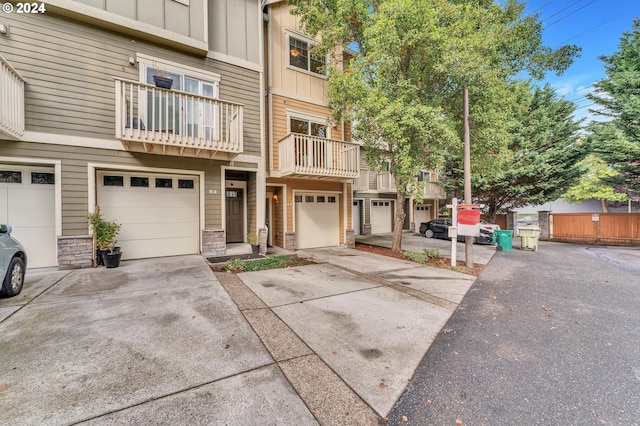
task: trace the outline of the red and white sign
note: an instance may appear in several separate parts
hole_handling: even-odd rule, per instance
[[[458,231],[458,235],[469,236],[479,236],[480,232],[479,224],[480,222],[480,210],[475,210],[459,209],[457,216]]]

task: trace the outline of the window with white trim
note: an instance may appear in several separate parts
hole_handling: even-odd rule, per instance
[[[313,48],[313,44],[300,38],[289,35],[288,39],[289,41],[289,65],[312,73],[324,76],[326,75],[327,66],[327,59],[326,55],[320,55],[309,52]]]
[[[328,138],[327,131],[327,124],[318,122],[312,120],[294,117],[290,117],[290,132],[325,138]]]

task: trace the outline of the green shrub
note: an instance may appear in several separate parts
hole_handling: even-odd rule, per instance
[[[440,259],[440,254],[438,248],[425,248],[422,253],[414,251],[404,251],[404,257],[411,261],[416,263],[423,264],[427,262],[431,258],[436,259]]]
[[[245,266],[245,262],[237,257],[225,262],[225,269],[229,271],[244,271]]]
[[[422,253],[414,251],[405,251],[404,253],[404,257],[409,260],[413,262],[421,264],[425,263],[428,259],[428,256],[424,253]]]
[[[439,249],[435,248],[425,248],[423,251],[424,254],[429,258],[439,259],[440,257]]]

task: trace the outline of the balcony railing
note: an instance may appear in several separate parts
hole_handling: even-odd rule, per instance
[[[386,192],[393,193],[397,192],[397,189],[394,176],[389,172],[385,172],[377,174],[377,192]]]
[[[359,177],[359,145],[351,143],[306,135],[292,133],[279,141],[280,176],[293,175],[351,179]]]
[[[0,95],[0,138],[21,139],[23,135],[25,126],[25,120],[24,89],[25,81],[20,75],[8,62],[1,54],[0,57]]]
[[[352,189],[355,191],[369,191],[369,170],[364,169],[360,169],[360,174],[358,178],[352,181]]]
[[[150,85],[129,80],[115,79],[116,103],[116,137],[121,139],[127,149],[161,154],[230,159],[243,152],[243,105],[180,91],[163,89]]]
[[[446,192],[438,183],[434,182],[424,182],[424,199],[446,199]]]

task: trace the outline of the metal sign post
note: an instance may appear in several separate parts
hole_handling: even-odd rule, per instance
[[[449,236],[451,239],[451,266],[455,267],[457,263],[456,259],[457,255],[457,220],[458,206],[458,202],[457,198],[452,198],[452,204],[448,204],[445,206],[449,209],[452,209],[452,226],[448,226]]]

